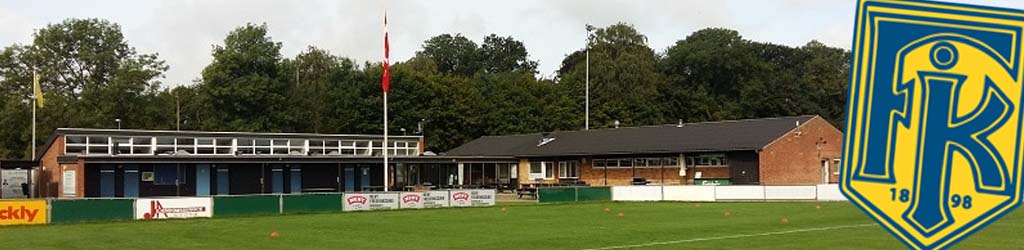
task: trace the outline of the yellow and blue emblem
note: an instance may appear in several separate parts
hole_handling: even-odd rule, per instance
[[[875,0],[862,0],[858,5],[854,36],[843,165],[840,183],[843,193],[854,203],[908,246],[918,249],[936,249],[949,247],[1013,210],[1021,203],[1022,111],[1022,33],[1024,29],[1024,11],[949,3]]]

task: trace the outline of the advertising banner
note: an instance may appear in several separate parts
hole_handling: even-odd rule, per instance
[[[427,191],[422,193],[423,198],[422,201],[422,208],[430,208],[449,207],[449,191]]]
[[[399,209],[399,193],[345,193],[343,197],[343,210],[346,211],[374,210],[378,210]]]
[[[173,198],[155,199],[141,198],[136,200],[135,211],[135,219],[157,219],[180,218],[212,217],[212,198]]]
[[[410,209],[423,208],[423,192],[401,192],[400,195],[400,208],[405,209]]]
[[[0,226],[7,225],[38,224],[47,224],[47,205],[45,200],[4,200],[0,202]]]
[[[495,205],[495,198],[496,192],[492,189],[483,189],[481,190],[470,190],[470,196],[471,206],[491,206]]]
[[[450,199],[450,205],[453,207],[467,207],[472,206],[471,199],[471,190],[451,190],[449,195]]]
[[[10,169],[8,170],[0,170],[0,198],[9,199],[21,198],[22,199],[27,198],[31,191],[29,184],[29,169]]]

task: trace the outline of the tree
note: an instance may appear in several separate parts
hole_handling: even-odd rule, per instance
[[[282,68],[281,76],[285,78],[284,82],[288,83],[288,103],[287,112],[289,127],[286,131],[319,133],[324,130],[328,123],[326,118],[329,108],[324,104],[328,102],[330,88],[332,88],[332,77],[342,70],[351,70],[354,64],[351,60],[339,58],[324,50],[311,46],[307,50],[299,54],[293,59],[287,59],[282,62]]]
[[[449,34],[443,34],[426,40],[423,46],[423,50],[417,52],[416,55],[432,59],[435,63],[439,71],[443,73],[465,76],[471,76],[481,69],[479,48],[477,44],[460,34],[451,35]]]
[[[481,63],[485,72],[493,73],[506,72],[520,72],[534,74],[537,72],[538,61],[533,61],[528,59],[528,52],[522,42],[518,41],[511,37],[500,37],[494,34],[485,37],[480,49],[480,53],[482,57]]]
[[[267,25],[249,24],[232,30],[224,40],[224,45],[215,45],[213,49],[213,62],[202,71],[202,83],[200,90],[208,104],[211,112],[207,129],[238,131],[281,131],[285,121],[285,111],[287,84],[280,79],[281,43],[272,41],[267,34]]]
[[[626,126],[631,126],[666,123],[670,119],[665,118],[663,94],[668,86],[664,76],[658,68],[658,56],[648,47],[645,36],[640,33],[632,26],[623,22],[603,28],[597,29],[588,39],[590,51],[590,79],[591,127],[613,127],[616,120]],[[578,114],[584,114],[585,82],[585,51],[578,51],[568,55],[560,72],[558,85],[565,88],[568,94],[574,97]]]
[[[29,45],[14,45],[4,48],[0,56],[0,89],[6,94],[3,104],[2,119],[15,119],[21,122],[4,123],[12,128],[3,132],[1,156],[13,158],[28,157],[31,134],[30,125],[32,80],[32,71],[38,71],[47,105],[38,110],[38,130],[41,135],[34,144],[41,145],[47,137],[46,134],[59,127],[116,127],[115,119],[121,119],[126,127],[146,127],[167,123],[158,117],[145,117],[145,111],[160,88],[160,80],[167,67],[157,54],[140,54],[125,41],[119,25],[101,19],[68,19],[60,23],[50,24],[34,33],[33,43]]]

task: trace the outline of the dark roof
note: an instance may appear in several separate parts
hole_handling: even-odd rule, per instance
[[[724,121],[655,126],[618,128],[571,131],[563,131],[503,136],[484,136],[447,152],[447,155],[458,156],[474,155],[479,156],[551,157],[560,156],[649,154],[725,151],[759,150],[787,133],[817,116],[793,116],[782,117]],[[545,133],[554,140],[539,146],[541,140]]]

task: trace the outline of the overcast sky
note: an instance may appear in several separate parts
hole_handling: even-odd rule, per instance
[[[167,85],[190,84],[211,60],[211,45],[220,44],[230,30],[248,22],[268,24],[271,38],[283,43],[282,55],[290,58],[310,45],[327,49],[333,53],[360,61],[379,61],[382,56],[382,14],[387,8],[389,15],[392,61],[402,61],[411,57],[429,37],[445,33],[459,33],[479,43],[489,33],[513,37],[524,42],[532,60],[539,60],[541,75],[551,76],[567,53],[581,48],[584,44],[586,23],[601,27],[618,22],[629,22],[649,38],[649,45],[659,52],[696,30],[708,27],[723,27],[737,30],[747,39],[797,46],[814,39],[831,46],[850,48],[856,2],[833,0],[660,0],[656,1],[616,0],[590,0],[552,1],[538,0],[498,1],[462,0],[384,1],[342,1],[316,0],[308,1],[225,0],[155,1],[119,0],[110,1],[52,0],[16,1],[0,0],[0,46],[30,43],[34,31],[50,23],[56,23],[68,18],[103,18],[120,24],[129,43],[143,53],[158,53],[170,67],[163,82]],[[972,0],[956,0],[960,2],[1024,9],[1024,1]]]

